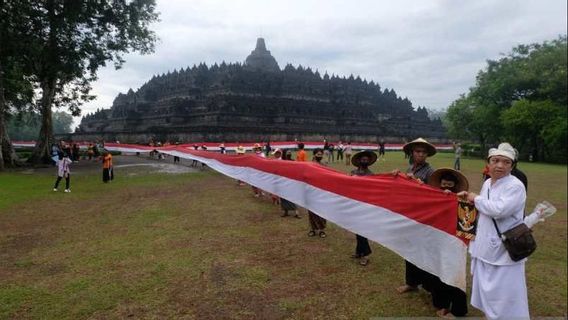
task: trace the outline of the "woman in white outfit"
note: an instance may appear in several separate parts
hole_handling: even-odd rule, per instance
[[[504,245],[497,232],[492,219],[495,219],[499,229],[503,232],[523,223],[526,194],[525,188],[522,182],[510,174],[515,160],[515,150],[509,143],[501,143],[497,148],[489,149],[488,164],[491,178],[485,181],[479,195],[471,192],[462,192],[458,195],[466,197],[469,201],[474,203],[479,213],[479,218],[475,240],[471,242],[469,250],[471,257],[471,269],[473,277],[471,300],[471,305],[484,312],[485,316],[490,319],[529,319],[529,313],[525,272],[525,259],[516,262],[511,259]]]

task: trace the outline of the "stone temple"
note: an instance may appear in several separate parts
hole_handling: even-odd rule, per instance
[[[245,142],[268,141],[320,141],[326,138],[331,141],[375,142],[380,139],[390,142],[398,142],[422,136],[436,142],[446,141],[446,135],[440,120],[429,120],[425,107],[414,109],[409,99],[400,97],[391,89],[382,89],[378,83],[351,76],[345,77],[322,75],[308,67],[287,65],[282,69],[266,47],[264,39],[259,38],[255,48],[243,63],[200,64],[153,77],[136,91],[131,90],[116,97],[110,109],[103,109],[84,116],[72,139],[99,140],[144,143],[151,140],[190,142],[205,141]]]

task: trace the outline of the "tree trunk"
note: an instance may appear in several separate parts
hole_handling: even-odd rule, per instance
[[[6,119],[5,114],[7,107],[4,94],[3,77],[3,72],[2,65],[0,62],[0,171],[4,170],[6,164],[8,166],[13,166],[17,160],[17,156],[8,135],[6,123]]]
[[[36,144],[30,159],[30,162],[34,164],[44,163],[46,164],[51,163],[51,146],[54,141],[53,133],[52,112],[52,104],[55,93],[55,80],[51,79],[42,82],[41,86],[42,90],[41,107],[42,124]]]

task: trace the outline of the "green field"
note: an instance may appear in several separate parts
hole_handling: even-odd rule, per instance
[[[110,184],[101,183],[98,163],[73,176],[72,193],[52,192],[54,169],[0,173],[0,319],[112,319],[116,318],[253,319],[362,319],[385,316],[436,316],[428,294],[423,291],[406,295],[398,295],[394,289],[404,282],[404,263],[402,258],[375,243],[368,267],[359,266],[350,257],[355,247],[355,236],[331,223],[327,239],[307,238],[308,219],[281,218],[279,208],[268,199],[255,199],[249,186],[239,187],[235,181],[212,171],[181,174],[155,174],[142,169],[117,170],[117,179]],[[533,316],[567,316],[567,166],[521,163],[519,167],[527,174],[529,181],[527,210],[531,210],[538,201],[548,200],[558,208],[556,215],[535,227],[538,248],[527,264],[530,309]],[[479,191],[484,161],[477,159],[462,159],[463,172],[468,176],[472,191]],[[374,165],[371,169],[378,173],[406,167],[402,152],[388,152],[386,161]],[[436,167],[452,167],[454,155],[440,152],[429,162]],[[334,162],[332,166],[345,172],[353,168]],[[481,316],[480,312],[470,307],[470,316]],[[122,161],[118,156],[115,165]]]

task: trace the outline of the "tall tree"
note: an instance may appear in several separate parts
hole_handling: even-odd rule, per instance
[[[475,86],[471,88],[468,94],[455,101],[449,108],[446,120],[450,133],[455,137],[462,136],[480,142],[483,146],[505,140],[513,141],[524,156],[531,154],[535,160],[547,159],[552,160],[565,159],[568,155],[566,143],[559,143],[566,140],[566,132],[567,74],[567,39],[565,35],[553,41],[547,41],[541,44],[521,45],[514,48],[511,53],[496,61],[488,61],[487,67],[478,73]]]
[[[17,158],[8,133],[6,124],[8,118],[13,110],[19,110],[29,105],[33,96],[33,88],[26,72],[25,64],[20,53],[20,49],[23,44],[20,42],[22,17],[13,14],[16,8],[21,8],[27,6],[26,2],[21,3],[17,2],[0,0],[0,170],[3,170],[6,164],[10,166],[14,165]]]
[[[157,21],[158,17],[154,0],[28,0],[26,6],[17,7],[12,13],[23,18],[26,32],[20,40],[26,43],[26,48],[21,52],[31,70],[32,79],[41,93],[36,105],[42,117],[41,129],[30,162],[49,162],[49,151],[53,138],[52,108],[57,107],[66,107],[75,116],[80,115],[80,108],[83,103],[95,99],[90,93],[92,81],[96,80],[96,74],[99,68],[112,61],[117,69],[124,63],[123,55],[130,52],[139,52],[143,54],[153,52],[156,39],[155,33],[149,29],[151,23]],[[23,2],[16,0],[4,0],[18,3]]]
[[[36,112],[20,112],[13,115],[7,124],[8,133],[13,140],[24,140],[28,141],[36,139],[40,131],[41,119],[41,115]],[[53,128],[54,134],[67,134],[72,132],[71,128],[73,121],[73,117],[69,113],[62,111],[55,111],[53,114]]]

